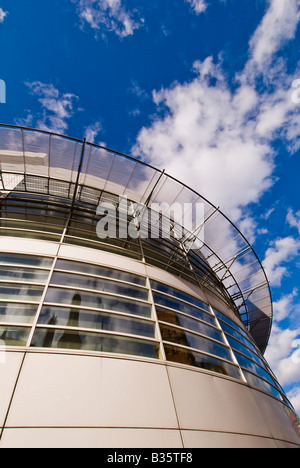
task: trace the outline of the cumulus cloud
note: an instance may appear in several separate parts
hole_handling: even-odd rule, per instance
[[[81,20],[83,25],[88,24],[96,33],[100,31],[104,37],[107,32],[113,32],[121,38],[124,38],[133,35],[135,31],[144,25],[144,20],[136,9],[129,11],[125,8],[123,0],[72,0],[77,6],[77,11]]]
[[[267,274],[268,278],[270,282],[272,287],[277,287],[281,286],[282,279],[289,274],[288,269],[285,264],[289,262],[295,258],[299,255],[300,247],[300,240],[295,239],[291,236],[279,239],[273,242],[271,247],[266,251],[265,258],[263,261],[263,265]]]
[[[274,167],[273,152],[269,142],[259,136],[256,129],[257,125],[255,118],[261,98],[254,89],[246,85],[241,86],[236,92],[232,92],[226,81],[220,65],[215,65],[211,57],[202,62],[195,63],[196,79],[184,84],[176,84],[169,89],[163,89],[152,94],[155,104],[164,110],[164,118],[159,118],[148,128],[143,128],[138,135],[137,143],[133,150],[134,155],[142,154],[150,163],[166,169],[170,174],[185,182],[230,214],[232,219],[237,219],[241,216],[238,208],[258,200],[262,193],[272,185],[272,175]]]
[[[1,7],[0,9],[0,23],[3,23],[5,19],[8,14],[8,12],[4,11]]]
[[[282,1],[272,0],[264,18],[250,41],[248,59],[243,70],[236,78],[236,83],[229,83],[220,60],[216,63],[212,57],[194,63],[195,78],[186,83],[174,83],[171,87],[153,92],[153,100],[157,108],[157,114],[150,126],[142,128],[132,151],[135,156],[141,156],[150,163],[164,169],[196,190],[220,207],[236,222],[242,217],[243,209],[253,202],[257,202],[265,191],[273,185],[276,153],[273,142],[280,137],[293,153],[300,147],[300,126],[299,109],[291,100],[292,89],[291,85],[298,72],[288,75],[283,59],[276,62],[271,61],[285,41],[294,37],[299,18],[296,12],[300,0],[291,0],[291,5],[281,18],[279,5]],[[258,65],[264,60],[258,52],[270,43],[268,50],[268,65],[259,69]],[[287,32],[287,21],[293,15],[292,27]],[[272,39],[274,30],[279,38],[275,43]]]
[[[292,209],[289,209],[287,216],[287,221],[290,226],[297,229],[300,236],[300,211],[299,211],[295,213],[294,212]]]
[[[273,304],[274,310],[274,320],[278,322],[282,321],[292,315],[292,311],[294,307],[294,299],[297,297],[298,293],[298,289],[294,288],[292,292],[292,293],[282,296],[279,300],[274,302]]]
[[[297,357],[298,349],[295,344],[300,336],[300,329],[290,330],[292,329],[282,329],[278,324],[274,324],[268,348],[265,356],[275,374],[282,385],[290,385],[299,381],[299,372],[300,364],[296,358]]]
[[[36,81],[31,83],[27,82],[25,84],[29,89],[32,95],[38,98],[38,100],[41,106],[41,112],[37,114],[36,122],[34,124],[34,119],[30,111],[24,119],[16,119],[16,123],[20,125],[33,125],[42,130],[50,131],[56,133],[64,133],[68,128],[68,121],[74,114],[75,110],[78,110],[77,105],[79,99],[76,95],[69,93],[60,93],[60,91],[51,84]]]
[[[194,10],[196,14],[199,14],[203,12],[207,9],[207,5],[206,0],[186,0],[191,6],[193,10]]]
[[[102,129],[102,125],[101,122],[96,122],[92,124],[85,128],[85,137],[88,143],[95,143],[96,138]]]
[[[289,398],[297,413],[300,414],[300,388],[296,388],[289,392],[288,394],[288,398]]]
[[[266,68],[274,58],[275,53],[288,41],[294,39],[300,17],[300,7],[299,0],[291,0],[287,1],[277,0],[268,0],[269,7],[265,16],[250,41],[250,49],[251,59],[248,65],[252,66],[255,65],[261,70]]]

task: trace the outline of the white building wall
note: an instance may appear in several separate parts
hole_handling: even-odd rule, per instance
[[[285,407],[275,399],[234,380],[202,371],[185,369],[181,366],[147,362],[139,360],[51,353],[30,352],[26,354],[21,370],[22,353],[8,353],[6,365],[0,365],[1,382],[5,382],[0,416],[3,429],[0,448],[27,447],[78,447],[133,448],[162,447],[177,448],[214,447],[300,447],[300,440],[292,427]]]

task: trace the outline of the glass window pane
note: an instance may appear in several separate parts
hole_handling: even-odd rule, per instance
[[[49,275],[49,271],[37,270],[27,268],[15,267],[6,267],[4,268],[0,268],[0,280],[15,281],[22,280],[22,282],[42,283],[46,283]]]
[[[5,327],[1,326],[0,329],[0,335],[1,345],[8,346],[26,346],[29,335],[31,329],[29,328],[13,327]]]
[[[21,304],[9,303],[0,303],[0,321],[7,323],[32,323],[36,314],[38,306],[36,305]]]
[[[254,360],[259,364],[264,367],[265,367],[263,361],[252,351],[241,343],[236,340],[228,335],[227,338],[228,341],[230,345],[234,350],[239,351],[247,356],[253,360]]]
[[[171,296],[175,297],[190,303],[205,310],[210,313],[210,310],[209,305],[200,300],[181,291],[173,288],[164,284],[151,280],[151,287],[156,290],[170,295]]]
[[[92,351],[110,353],[134,355],[153,358],[158,358],[159,344],[140,340],[127,338],[119,336],[112,336],[100,334],[86,333],[68,330],[57,330],[53,328],[45,329],[36,328],[31,346],[34,347],[41,347],[67,349],[87,350]]]
[[[240,372],[238,368],[228,363],[212,357],[208,356],[189,350],[184,349],[168,345],[164,345],[166,356],[168,361],[184,364],[196,367],[210,371],[219,373],[225,375],[230,376],[237,379],[242,380]]]
[[[48,258],[37,256],[32,256],[16,254],[4,253],[0,253],[0,264],[10,265],[38,266],[36,267],[48,268],[50,269],[53,263],[53,259],[52,258]]]
[[[254,375],[248,372],[244,371],[243,372],[244,374],[248,383],[253,386],[261,389],[271,394],[280,399],[281,399],[281,395],[279,391],[265,381]]]
[[[116,270],[90,264],[82,263],[59,259],[56,264],[56,270],[64,270],[81,273],[86,273],[92,276],[98,276],[110,278],[143,286],[147,285],[146,284],[146,279],[142,277],[132,274]]]
[[[155,327],[154,323],[144,321],[125,317],[111,314],[101,313],[96,311],[82,310],[79,308],[72,308],[74,309],[53,307],[49,306],[42,309],[38,323],[40,324],[86,328],[137,335],[139,335],[151,338],[155,338]]]
[[[68,290],[51,287],[48,290],[45,302],[50,303],[59,304],[74,305],[74,298],[79,296],[78,306],[89,308],[93,308],[127,313],[129,314],[142,316],[150,318],[152,313],[151,309],[151,305],[143,304],[117,297],[116,298],[108,297],[103,294],[84,293],[73,290]]]
[[[42,232],[27,231],[7,229],[2,229],[1,227],[0,232],[0,237],[19,237],[23,238],[36,239],[48,241],[59,241],[60,239],[60,235],[44,233]]]
[[[45,224],[31,222],[25,221],[27,220],[18,221],[7,219],[0,219],[0,226],[4,228],[20,229],[34,231],[42,231],[58,233],[62,233],[63,229],[63,226],[59,226],[55,225]]]
[[[136,287],[130,286],[125,285],[111,281],[100,279],[94,277],[82,276],[74,274],[67,273],[63,273],[55,272],[51,279],[51,284],[54,284],[68,286],[76,286],[80,288],[87,289],[94,289],[100,292],[107,292],[126,296],[147,301],[149,296],[148,291]]]
[[[161,309],[157,309],[157,314],[160,321],[166,322],[174,325],[179,326],[204,335],[217,340],[223,343],[225,342],[222,333],[218,330],[210,326],[198,321],[179,314],[173,311],[169,311]]]
[[[166,326],[161,324],[160,326],[162,335],[162,339],[165,341],[170,342],[197,349],[208,353],[213,354],[226,359],[230,361],[234,361],[232,357],[231,352],[228,348],[203,337],[188,333],[182,330],[171,327]]]
[[[218,318],[224,321],[236,330],[241,333],[244,337],[248,338],[246,332],[234,322],[229,318],[217,310],[215,309],[213,309],[215,314],[217,317]]]
[[[240,341],[253,350],[254,353],[255,349],[254,345],[238,332],[226,324],[222,322],[220,324],[222,328],[225,333],[234,337],[238,340]]]
[[[215,326],[217,325],[216,321],[214,317],[201,310],[189,305],[175,299],[170,298],[162,295],[158,293],[153,293],[155,303],[158,305],[164,306],[168,308],[174,309],[178,311],[194,317],[204,321]]]
[[[235,352],[236,357],[240,366],[248,370],[269,381],[271,384],[276,385],[273,379],[270,374],[252,361],[249,360],[249,359],[237,352]]]
[[[38,286],[16,284],[0,283],[0,299],[4,300],[31,301],[40,301],[42,295],[45,288]]]

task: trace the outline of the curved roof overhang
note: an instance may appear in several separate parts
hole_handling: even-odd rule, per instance
[[[166,173],[139,160],[115,151],[80,140],[39,130],[0,124],[0,191],[12,191],[27,174],[68,182],[71,184],[74,203],[78,189],[83,186],[119,195],[148,209],[159,204],[169,207],[177,204],[183,208],[172,214],[173,233],[177,232],[176,226],[183,226],[183,230],[177,240],[187,256],[200,259],[206,263],[222,285],[232,303],[262,352],[266,349],[270,335],[273,315],[272,300],[268,279],[260,261],[253,248],[240,231],[219,209],[198,193]],[[189,222],[189,227],[185,226],[185,219],[192,220],[189,212],[196,206],[201,206],[201,221],[196,225]],[[168,208],[162,216],[168,215]]]

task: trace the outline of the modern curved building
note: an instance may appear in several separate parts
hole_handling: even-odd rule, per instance
[[[300,425],[295,412],[263,356],[269,339],[272,323],[272,302],[268,281],[255,252],[240,232],[219,210],[200,195],[163,172],[122,154],[79,140],[35,130],[2,125],[0,129],[0,363],[1,388],[0,411],[0,448],[27,447],[184,448],[207,447],[300,447]]]

